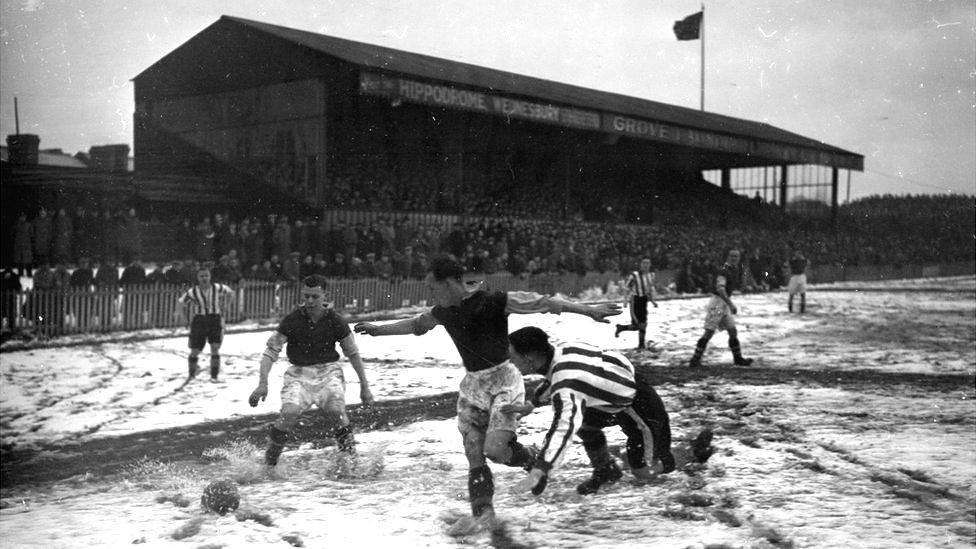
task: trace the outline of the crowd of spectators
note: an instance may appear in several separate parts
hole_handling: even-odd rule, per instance
[[[837,230],[812,222],[772,224],[733,219],[729,229],[712,222],[674,217],[650,225],[546,219],[518,209],[519,216],[465,218],[467,223],[419,223],[393,211],[370,222],[328,224],[318,219],[281,213],[235,219],[228,211],[195,218],[181,217],[172,229],[172,253],[148,274],[142,265],[142,233],[147,229],[134,210],[91,212],[80,206],[70,215],[63,207],[52,213],[42,207],[31,220],[21,213],[13,232],[15,265],[21,276],[33,276],[34,288],[98,287],[161,282],[190,284],[200,263],[212,263],[214,280],[234,284],[244,279],[293,281],[310,274],[349,278],[374,277],[391,280],[424,277],[430,256],[446,251],[462,259],[468,270],[487,273],[508,272],[519,277],[551,273],[621,272],[634,268],[645,255],[650,257],[656,269],[674,269],[679,293],[704,290],[728,248],[739,247],[756,286],[775,288],[785,282],[783,266],[794,248],[803,251],[813,265],[858,265],[964,261],[973,259],[971,240],[974,212],[972,197],[930,196],[906,197],[882,196],[855,201],[840,208]],[[690,213],[693,207],[683,203],[673,211]]]
[[[79,205],[70,214],[67,208],[48,209],[42,205],[30,220],[26,212],[21,212],[12,229],[13,245],[12,266],[20,276],[30,276],[34,267],[78,264],[82,258],[98,258],[105,261],[130,261],[142,252],[142,238],[145,222],[138,217],[135,208],[116,210],[108,208],[98,211],[91,211]]]

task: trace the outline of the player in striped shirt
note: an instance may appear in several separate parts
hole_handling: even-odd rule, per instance
[[[615,331],[615,338],[623,331],[638,331],[638,350],[645,349],[645,338],[648,314],[647,307],[648,302],[652,303],[656,309],[658,305],[654,298],[654,288],[655,274],[652,270],[652,263],[650,258],[645,257],[641,260],[639,270],[632,272],[626,282],[626,287],[631,295],[630,302],[630,309],[631,323],[626,325],[617,324]]]
[[[606,351],[585,343],[572,343],[559,348],[552,347],[546,332],[530,325],[509,335],[511,361],[524,375],[535,374],[545,376],[545,381],[536,391],[532,404],[510,405],[506,410],[524,415],[546,400],[551,400],[554,415],[552,423],[528,478],[518,486],[538,495],[545,489],[549,474],[563,459],[574,435],[579,436],[594,469],[591,478],[577,486],[577,491],[583,495],[595,493],[603,484],[615,482],[622,477],[622,472],[610,454],[602,429],[614,424],[619,425],[627,437],[626,454],[632,473],[639,480],[644,481],[675,470],[675,460],[671,450],[671,432],[668,414],[661,399],[648,381],[623,355],[613,351]]]
[[[223,284],[211,282],[211,272],[209,266],[203,266],[197,273],[197,284],[188,289],[178,300],[178,314],[182,315],[185,321],[189,310],[194,311],[190,323],[189,344],[190,353],[188,360],[189,379],[196,377],[199,367],[199,356],[205,345],[209,342],[211,354],[210,368],[211,382],[217,382],[220,368],[220,357],[219,352],[223,337],[223,313],[228,297],[234,295],[234,290]]]

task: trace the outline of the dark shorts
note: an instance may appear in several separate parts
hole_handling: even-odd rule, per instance
[[[648,309],[647,311],[648,300],[648,296],[635,296],[632,297],[631,308],[631,313],[632,321],[636,324],[646,324],[648,316]]]
[[[584,412],[582,429],[595,430],[618,424],[627,437],[626,454],[629,465],[633,468],[640,468],[645,466],[655,458],[659,459],[671,453],[671,433],[669,416],[661,399],[649,382],[638,376],[637,382],[638,388],[634,401],[629,407],[620,412],[613,414],[594,409],[588,409]]]
[[[203,349],[206,343],[221,345],[223,336],[223,325],[222,316],[213,314],[215,315],[195,315],[191,322],[188,347],[191,349]]]

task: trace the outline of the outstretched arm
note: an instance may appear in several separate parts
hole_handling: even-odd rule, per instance
[[[354,328],[354,332],[374,336],[399,335],[406,335],[410,334],[421,335],[432,329],[437,325],[437,321],[428,311],[417,316],[391,323],[380,325],[368,322],[361,322],[356,324]]]
[[[558,314],[565,312],[578,314],[589,317],[596,321],[605,323],[610,322],[605,318],[621,314],[622,308],[618,303],[603,303],[592,305],[539,294],[532,292],[507,292],[506,312],[517,314],[548,313]]]

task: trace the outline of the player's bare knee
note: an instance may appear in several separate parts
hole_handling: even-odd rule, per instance
[[[504,463],[508,461],[511,456],[510,443],[512,437],[501,435],[495,436],[489,435],[486,439],[484,445],[484,455],[490,460],[497,463]]]
[[[295,412],[285,412],[283,411],[275,423],[275,427],[283,431],[289,432],[292,431],[295,426],[298,422],[300,414]]]
[[[472,426],[469,426],[461,430],[465,454],[469,462],[473,466],[484,465],[484,458],[485,434]]]
[[[332,424],[348,424],[349,422],[346,415],[344,407],[328,407],[321,410],[322,414],[326,421]]]

